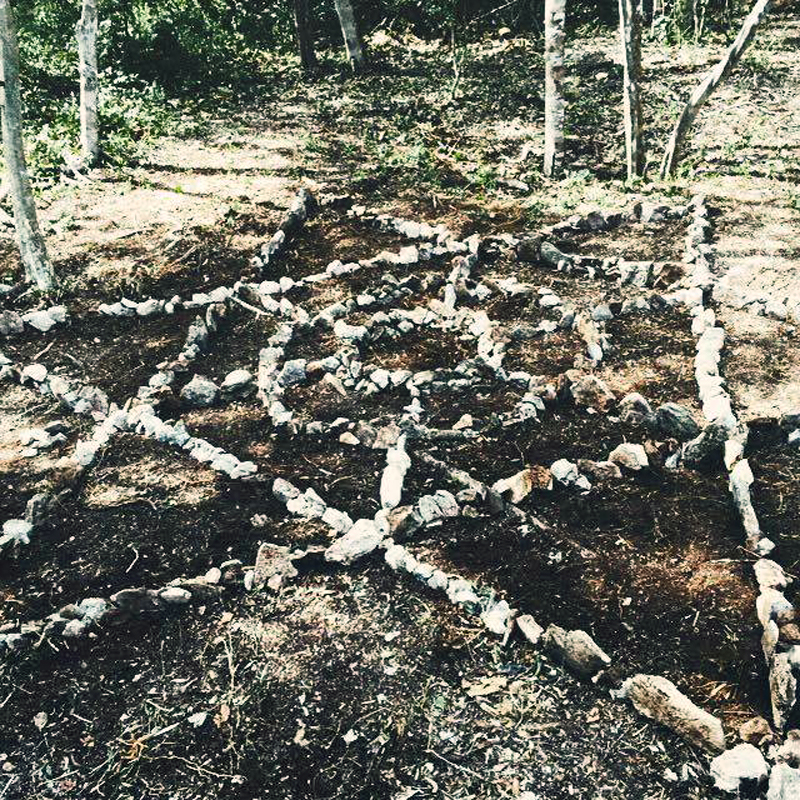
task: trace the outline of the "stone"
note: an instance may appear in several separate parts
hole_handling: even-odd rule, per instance
[[[772,710],[773,714],[773,723],[778,730],[784,729],[797,700],[797,679],[794,674],[790,653],[777,653],[772,660],[769,677]]]
[[[278,376],[278,383],[284,387],[291,387],[303,383],[306,379],[306,371],[307,359],[294,359],[286,362]]]
[[[2,536],[0,536],[0,548],[8,544],[21,544],[28,545],[30,542],[30,535],[33,529],[32,523],[26,520],[20,519],[11,519],[4,522],[2,528]]]
[[[725,749],[725,738],[723,728],[720,720],[697,706],[670,681],[660,676],[638,674],[624,682],[618,696],[629,699],[639,713],[664,725],[691,743],[710,752],[719,753]]]
[[[273,484],[272,490],[275,497],[280,503],[287,504],[290,500],[298,498],[302,492],[296,487],[284,479],[280,478],[276,478]]]
[[[30,326],[41,332],[47,332],[57,324],[57,320],[47,311],[35,311],[23,315],[21,319]]]
[[[579,471],[592,479],[595,483],[600,484],[609,483],[622,479],[622,473],[618,465],[611,461],[594,461],[586,459],[578,459],[577,466]]]
[[[453,578],[448,581],[446,589],[447,596],[451,603],[464,607],[468,612],[473,612],[480,608],[480,602],[472,583],[461,578]]]
[[[505,600],[501,600],[494,603],[481,613],[481,620],[489,631],[497,635],[504,635],[512,624],[514,612]]]
[[[675,403],[667,403],[658,407],[655,413],[654,424],[663,435],[683,441],[696,437],[700,432],[700,428],[687,408]]]
[[[41,524],[45,520],[53,501],[53,497],[49,494],[45,493],[37,493],[30,498],[26,505],[25,521],[34,527]]]
[[[619,402],[619,414],[622,422],[635,425],[640,424],[652,414],[652,408],[649,402],[640,393],[629,393]]]
[[[607,304],[600,304],[593,309],[591,315],[592,319],[596,322],[604,322],[613,319],[613,314],[610,308]]]
[[[715,787],[727,793],[739,796],[741,792],[752,792],[767,779],[769,769],[763,756],[759,750],[750,743],[742,743],[712,759],[710,766],[710,774],[714,782]]]
[[[217,385],[212,381],[204,376],[200,375],[195,375],[183,388],[180,393],[181,398],[188,404],[193,407],[201,408],[213,406],[216,401],[219,393]]]
[[[250,394],[255,390],[254,377],[247,369],[236,369],[227,374],[221,386],[221,390],[224,395],[231,397],[244,397]]]
[[[560,459],[551,465],[550,471],[554,479],[563,484],[569,486],[575,484],[579,477],[579,472],[576,464],[566,459]]]
[[[385,517],[389,530],[389,535],[394,539],[401,539],[413,534],[423,526],[424,522],[422,517],[413,506],[399,506],[390,510],[386,513]]]
[[[452,429],[455,430],[463,430],[467,429],[472,428],[474,422],[473,417],[469,414],[464,414],[457,422],[453,424]]]
[[[190,602],[192,595],[188,590],[177,587],[168,587],[158,592],[159,598],[164,602],[170,605],[184,605]]]
[[[22,333],[24,326],[22,317],[16,311],[10,310],[0,311],[0,335],[7,336]]]
[[[739,737],[742,741],[759,747],[772,739],[772,732],[768,721],[762,717],[756,716],[741,724],[738,730]]]
[[[767,800],[797,800],[800,796],[800,769],[794,769],[785,764],[776,764],[771,771],[767,796]]]
[[[400,503],[405,475],[411,465],[411,460],[405,450],[406,437],[402,434],[396,446],[387,450],[387,465],[382,474],[380,486],[380,500],[382,509],[390,509],[396,507]]]
[[[498,480],[491,488],[501,496],[515,504],[522,502],[534,489],[547,489],[551,482],[550,472],[540,467],[534,467],[525,469],[508,478]]]
[[[577,405],[591,407],[600,410],[604,410],[610,402],[616,399],[603,380],[593,375],[584,375],[571,383],[569,390],[574,401]]]
[[[516,620],[517,625],[525,638],[532,644],[537,644],[545,631],[535,620],[531,615],[527,614],[519,616]]]
[[[729,429],[724,423],[711,421],[699,435],[684,445],[681,451],[681,457],[685,464],[692,466],[698,465],[720,452],[724,453],[728,443]],[[727,455],[726,462],[731,455]]]
[[[783,744],[775,750],[774,754],[777,761],[783,762],[792,767],[800,767],[800,729],[789,730]]]
[[[349,532],[332,544],[325,552],[325,560],[332,562],[348,565],[361,558],[373,552],[380,544],[384,537],[383,533],[372,519],[358,519]]]
[[[642,445],[629,443],[622,443],[609,454],[608,460],[620,466],[633,471],[638,471],[649,466],[649,462],[646,451]]]
[[[321,518],[323,523],[327,524],[331,528],[338,534],[342,535],[348,532],[353,525],[353,521],[349,515],[334,508],[328,507],[325,511]]]
[[[779,627],[779,638],[782,643],[786,645],[795,645],[800,644],[800,625],[793,623],[792,623]]]
[[[611,664],[611,659],[594,641],[586,632],[579,630],[568,631],[556,625],[550,625],[545,632],[542,640],[544,648],[553,653],[568,666],[582,675],[590,677]]]
[[[546,294],[539,298],[539,305],[543,308],[554,308],[561,305],[561,299],[557,295],[553,294]]]
[[[21,374],[23,380],[28,379],[32,380],[35,383],[42,383],[47,378],[48,372],[47,368],[41,364],[35,363],[27,366],[23,369]]]
[[[785,573],[782,567],[773,560],[762,558],[757,561],[753,566],[759,587],[762,592],[766,589],[776,589],[780,590],[785,588],[793,581]]]
[[[299,574],[293,563],[288,557],[288,548],[269,543],[262,543],[257,553],[253,576],[253,584],[255,588],[261,588],[276,576],[280,576],[281,586],[285,580],[293,578]]]

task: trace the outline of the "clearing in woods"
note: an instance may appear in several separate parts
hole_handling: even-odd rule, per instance
[[[0,797],[439,797],[711,797],[704,760],[688,744],[612,699],[608,690],[635,673],[663,675],[734,733],[742,721],[772,714],[752,567],[756,558],[730,494],[721,451],[673,470],[667,460],[706,423],[694,373],[699,329],[687,306],[662,300],[695,269],[685,258],[688,227],[707,211],[715,285],[713,308],[728,336],[720,366],[736,417],[748,423],[754,509],[788,575],[800,566],[800,449],[788,446],[778,420],[800,407],[800,350],[793,325],[764,313],[767,299],[798,296],[796,188],[800,75],[792,54],[800,23],[782,16],[750,60],[702,113],[693,142],[705,165],[669,197],[644,196],[644,217],[630,214],[636,201],[601,166],[620,161],[614,119],[575,103],[578,124],[569,148],[601,175],[538,187],[523,198],[502,181],[522,176],[521,142],[541,139],[541,112],[509,116],[508,86],[484,116],[478,115],[497,52],[519,71],[540,60],[524,40],[483,45],[459,111],[443,110],[454,148],[491,155],[507,172],[490,190],[440,164],[442,191],[418,194],[377,163],[360,175],[359,115],[382,102],[379,75],[346,87],[335,118],[325,86],[304,90],[212,122],[203,140],[166,140],[126,176],[53,189],[43,215],[69,316],[46,332],[27,328],[0,341],[12,379],[0,383],[0,520],[23,519],[30,499],[43,491],[55,498],[24,544],[7,549],[0,564],[0,624],[29,645],[7,651],[0,669]],[[543,624],[585,630],[613,660],[596,685],[581,680],[518,633],[506,640],[487,631],[479,612],[504,618],[500,599]],[[403,446],[411,462],[395,505],[416,509],[419,525],[393,520],[406,554],[378,549],[346,566],[322,556],[350,522],[379,517],[386,454],[402,460]],[[685,93],[719,53],[700,46],[645,52],[646,91]],[[598,38],[570,51],[575,79],[610,95],[620,88],[613,40]],[[254,263],[305,183],[319,201],[276,256]],[[621,400],[632,393],[683,409],[679,428],[640,419]],[[429,580],[435,569],[468,580],[478,595],[456,603]],[[620,444],[642,445],[647,465],[639,469],[599,467]],[[527,469],[527,490],[500,503],[487,488]],[[53,376],[88,391],[72,415],[54,395]],[[562,221],[599,208],[629,215],[593,226]],[[114,596],[114,613],[93,626],[85,599]],[[573,268],[524,245],[542,232]],[[118,592],[194,578],[157,597]],[[100,441],[110,402],[129,416]],[[585,375],[600,377],[610,392],[575,389]],[[577,466],[587,484],[550,468],[564,459]],[[165,301],[122,313],[120,299]],[[419,69],[407,89],[421,93],[432,77]],[[3,239],[6,268],[17,270],[9,235]],[[4,310],[30,311],[25,297],[11,297]],[[642,278],[619,281],[620,260]],[[83,469],[72,460],[95,437]],[[585,324],[563,324],[571,309]],[[426,225],[394,226],[395,216]]]

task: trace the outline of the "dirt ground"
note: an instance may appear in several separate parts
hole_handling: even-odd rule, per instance
[[[475,45],[460,104],[444,104],[420,66],[429,53],[375,54],[396,70],[339,85],[288,88],[282,99],[212,117],[204,139],[165,139],[122,174],[97,169],[88,185],[54,187],[42,199],[42,219],[72,324],[0,341],[0,351],[19,363],[39,362],[63,377],[92,382],[122,404],[180,349],[196,312],[120,320],[96,315],[99,303],[199,293],[257,277],[250,258],[274,230],[301,184],[350,194],[368,206],[471,234],[527,231],[599,205],[627,208],[642,194],[679,203],[702,191],[714,213],[716,271],[726,286],[715,307],[729,335],[722,368],[739,415],[762,423],[750,444],[756,509],[766,534],[778,538],[787,573],[800,570],[796,495],[800,455],[783,444],[771,419],[800,406],[800,347],[795,326],[735,308],[736,291],[799,294],[797,174],[800,169],[800,72],[792,54],[800,20],[781,16],[700,117],[692,142],[692,174],[668,187],[625,188],[619,177],[621,142],[613,104],[582,100],[587,85],[616,98],[621,85],[618,49],[608,36],[580,41],[570,49],[575,134],[569,139],[573,176],[553,185],[532,177],[543,126],[538,87],[500,81],[493,59],[502,55],[514,76],[541,67],[534,43],[518,40]],[[505,646],[439,595],[391,571],[377,554],[346,570],[314,561],[278,593],[235,590],[163,618],[130,623],[79,642],[49,641],[0,665],[0,798],[356,798],[689,799],[713,798],[704,756],[514,636]],[[584,628],[615,658],[611,683],[638,671],[664,675],[724,722],[732,745],[740,722],[770,712],[749,552],[719,463],[673,474],[654,458],[650,469],[589,493],[535,490],[521,508],[541,526],[506,517],[460,518],[421,532],[407,546],[440,568],[490,586],[540,623]],[[29,545],[0,562],[0,624],[11,630],[78,600],[134,586],[158,587],[236,558],[251,566],[262,541],[297,547],[331,543],[327,527],[290,517],[269,491],[276,476],[313,489],[354,519],[375,515],[385,453],[311,436],[278,435],[255,397],[201,410],[186,407],[177,392],[197,371],[219,382],[233,369],[257,371],[259,351],[278,324],[239,307],[228,319],[201,364],[182,374],[162,413],[259,468],[254,481],[232,481],[166,446],[129,433],[117,438],[63,496]],[[426,396],[427,425],[444,430],[471,413],[481,434],[470,440],[427,443],[425,451],[487,483],[560,458],[603,459],[621,442],[649,443],[645,428],[620,423],[615,404],[599,415],[570,405],[550,407],[539,422],[505,428],[500,421],[524,393],[487,375],[471,391]],[[93,426],[29,388],[0,383],[0,521],[21,516],[31,495],[66,485],[58,463]],[[701,420],[693,376],[694,341],[687,315],[666,312],[617,318],[606,326],[612,346],[597,373],[617,395],[640,391],[654,404],[678,401]],[[483,306],[508,343],[507,365],[554,382],[580,359],[584,345],[573,331],[528,338],[515,335],[549,317],[529,296],[493,296]],[[328,210],[310,221],[269,277],[311,275],[333,261],[366,258],[406,243]],[[452,332],[424,331],[369,344],[364,361],[390,370],[451,368],[474,355],[475,343]],[[317,383],[288,389],[284,400],[302,422],[346,418],[388,422],[410,401],[399,393],[360,397]],[[683,229],[674,223],[573,238],[570,252],[681,263]],[[646,47],[647,88],[653,98],[684,95],[721,52],[718,46],[671,49]],[[479,268],[490,281],[515,276],[586,308],[619,297],[609,284],[501,258]],[[404,182],[402,169],[433,169],[405,138],[390,155],[362,139],[365,114],[380,119],[383,105],[392,125],[400,113],[422,142],[443,137],[450,155],[434,157],[436,177],[416,188]],[[291,297],[311,313],[379,285],[380,271],[324,281]],[[65,441],[35,455],[23,453],[22,432],[65,419]],[[449,486],[413,456],[403,501]],[[341,346],[328,334],[292,341],[289,358],[323,358]],[[20,275],[9,231],[2,232],[0,278]],[[648,111],[653,157],[667,124]],[[410,268],[422,281],[449,268],[432,262]],[[437,295],[419,289],[399,304],[411,308]],[[505,179],[530,180],[529,193],[503,185]],[[488,162],[496,166],[492,180],[476,177]],[[6,304],[28,310],[30,296]],[[401,92],[387,88],[408,73]]]

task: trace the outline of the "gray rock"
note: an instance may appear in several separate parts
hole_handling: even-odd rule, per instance
[[[580,472],[586,475],[598,484],[610,483],[618,480],[622,478],[622,473],[618,465],[610,461],[595,461],[584,459],[578,459],[577,466]]]
[[[530,614],[520,615],[516,620],[516,623],[524,637],[532,644],[537,644],[545,631],[535,620]]]
[[[36,383],[41,383],[47,378],[48,372],[47,368],[41,364],[36,363],[26,366],[22,371],[22,380],[29,379]]]
[[[633,705],[641,714],[666,726],[688,741],[708,751],[719,753],[725,749],[725,738],[721,721],[696,705],[687,697],[679,691],[673,683],[660,676],[638,674],[624,682],[618,696],[629,699]]]
[[[741,791],[751,792],[766,780],[769,773],[769,769],[763,756],[759,750],[751,744],[744,743],[738,745],[714,758],[711,762],[710,769],[710,774],[717,788],[727,793],[739,795]]]
[[[170,605],[184,605],[190,602],[192,595],[190,591],[177,587],[168,587],[158,592],[158,597],[164,602]]]
[[[787,653],[778,653],[773,658],[770,671],[769,680],[774,725],[779,731],[784,729],[797,700],[797,679],[794,674],[791,655]]]
[[[500,600],[489,605],[481,614],[481,619],[488,630],[496,635],[505,635],[513,622],[514,612],[505,600]]]
[[[217,386],[214,382],[202,375],[195,375],[190,382],[185,385],[180,393],[181,398],[189,405],[200,408],[212,406],[218,398],[219,390]]]
[[[540,256],[543,261],[553,268],[557,268],[563,263],[570,263],[572,258],[558,249],[555,245],[547,241],[543,241],[540,246]]]
[[[46,493],[37,493],[30,498],[26,505],[25,521],[34,527],[41,524],[45,519],[53,501],[52,496]]]
[[[701,429],[687,408],[675,403],[665,403],[656,410],[654,424],[662,434],[683,441],[697,437]]]
[[[594,641],[586,632],[579,630],[568,631],[556,625],[550,625],[545,632],[542,640],[544,648],[554,654],[571,668],[585,676],[592,676],[611,663],[611,659]]]
[[[629,393],[620,401],[619,406],[620,419],[624,422],[630,424],[641,424],[648,417],[652,414],[652,408],[649,402],[640,393]]]
[[[294,386],[304,382],[306,379],[306,371],[307,359],[295,359],[286,362],[278,377],[278,382],[281,386],[288,387]]]
[[[0,311],[0,335],[12,335],[22,333],[24,326],[22,318],[16,311],[10,310]]]
[[[730,432],[725,424],[718,422],[712,422],[695,438],[685,444],[681,452],[681,457],[685,464],[692,466],[697,465],[716,454],[723,452],[726,443]]]
[[[607,304],[600,304],[593,309],[591,315],[592,319],[596,322],[604,322],[613,319],[613,314],[610,308]]]
[[[583,375],[572,382],[570,386],[570,392],[574,401],[578,405],[591,407],[601,410],[605,409],[608,403],[614,401],[614,396],[605,383],[599,378],[593,375]]]

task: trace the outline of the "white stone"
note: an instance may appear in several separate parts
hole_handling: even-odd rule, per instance
[[[751,744],[742,743],[723,753],[712,760],[710,767],[710,773],[716,787],[725,792],[738,795],[741,788],[753,789],[766,780],[769,770],[766,762],[760,751]]]
[[[373,552],[380,544],[384,537],[383,532],[379,529],[374,520],[366,519],[359,519],[347,533],[331,545],[325,552],[325,557],[327,561],[344,564],[349,564]]]
[[[633,471],[638,471],[649,466],[649,460],[643,446],[638,444],[626,443],[622,443],[609,454],[608,460]]]
[[[513,611],[505,600],[499,600],[481,613],[481,620],[489,631],[497,635],[505,635],[513,618]]]

